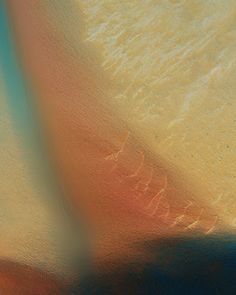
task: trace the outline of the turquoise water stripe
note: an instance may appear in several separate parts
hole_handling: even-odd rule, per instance
[[[6,88],[7,100],[10,110],[12,119],[17,132],[20,132],[20,135],[24,137],[31,138],[32,134],[35,134],[35,125],[33,116],[29,104],[27,89],[24,80],[23,75],[20,69],[19,63],[17,59],[16,52],[13,41],[7,13],[6,5],[3,0],[0,0],[0,63],[1,71],[3,75],[4,83]]]
[[[68,223],[72,231],[81,238],[79,247],[84,250],[76,256],[75,268],[86,268],[89,263],[90,255],[90,250],[87,231],[82,216],[78,216],[78,212],[74,215],[73,205],[68,202],[66,197],[63,195],[60,183],[57,177],[57,172],[48,153],[48,144],[41,131],[38,119],[38,114],[33,101],[36,97],[35,93],[31,89],[29,84],[25,78],[22,70],[20,60],[17,54],[17,45],[13,36],[10,24],[11,20],[8,15],[6,1],[0,0],[0,70],[2,71],[7,94],[7,102],[9,106],[14,128],[21,140],[23,154],[31,167],[32,175],[37,171],[37,177],[41,178],[41,185],[46,186],[51,193],[52,199],[57,201],[53,205],[63,219],[66,215],[65,223]]]

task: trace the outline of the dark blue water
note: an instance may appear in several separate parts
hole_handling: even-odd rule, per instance
[[[94,295],[117,294],[152,295],[156,294],[177,295],[209,295],[213,294],[236,295],[236,238],[227,236],[219,236],[217,237],[207,237],[183,239],[172,239],[159,242],[158,243],[152,242],[146,245],[146,250],[153,253],[154,257],[152,262],[142,266],[142,272],[136,270],[140,269],[140,265],[131,265],[127,264],[118,270],[113,272],[101,274],[92,274],[72,288],[73,294]]]

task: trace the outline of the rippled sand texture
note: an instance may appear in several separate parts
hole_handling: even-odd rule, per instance
[[[34,92],[31,99],[39,113],[40,123],[43,129],[54,171],[65,193],[65,197],[72,205],[74,214],[83,218],[89,233],[94,239],[91,244],[95,256],[106,260],[114,256],[138,254],[133,249],[129,252],[129,247],[138,241],[153,238],[165,238],[176,235],[189,235],[200,232],[205,235],[233,229],[235,225],[235,158],[236,154],[235,125],[236,106],[233,99],[235,70],[234,59],[236,41],[234,37],[236,6],[235,2],[211,1],[104,1],[100,0],[62,1],[38,1],[27,0],[21,2],[10,0],[8,6],[18,50],[25,72],[25,79],[29,81]]]
[[[7,96],[4,90],[4,84],[1,78],[1,87],[0,100],[1,116],[0,127],[1,137],[0,160],[1,164],[0,173],[0,192],[1,212],[0,217],[1,243],[0,249],[1,255],[1,259],[14,259],[15,261],[27,263],[30,265],[39,265],[44,269],[55,269],[57,250],[54,243],[53,238],[49,238],[54,230],[52,223],[56,220],[49,212],[49,204],[44,198],[45,196],[49,197],[47,190],[34,181],[24,157],[14,124],[12,123],[10,113],[6,103]],[[47,260],[44,259],[47,255]]]
[[[0,237],[1,241],[0,246],[0,293],[9,294],[17,293],[6,293],[2,290],[3,284],[11,281],[10,275],[3,276],[5,268],[10,274],[11,264],[4,260],[13,261],[56,273],[65,273],[70,271],[68,250],[72,255],[70,239],[71,234],[67,226],[67,220],[65,209],[61,207],[60,193],[55,189],[54,180],[48,170],[48,160],[45,156],[39,138],[39,134],[35,127],[35,116],[30,115],[28,106],[29,102],[25,96],[26,88],[23,79],[18,71],[18,65],[10,45],[12,36],[8,35],[6,18],[4,7],[1,2],[0,15],[0,37],[1,41],[0,46]],[[15,272],[13,266],[12,273],[12,278]],[[24,279],[18,279],[23,283]]]
[[[236,90],[236,5],[235,1],[156,1],[152,0],[140,1],[136,0],[128,1],[100,1],[82,0],[78,2],[84,15],[86,30],[84,42],[96,50],[100,63],[110,82],[109,93],[109,98],[111,102],[119,111],[134,132],[153,153],[162,157],[178,168],[191,183],[192,188],[205,200],[215,208],[228,225],[236,227],[236,204],[235,200],[236,186],[236,102],[235,98]]]

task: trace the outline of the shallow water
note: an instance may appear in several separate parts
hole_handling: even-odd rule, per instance
[[[64,273],[71,265],[72,249],[64,244],[77,244],[82,236],[79,224],[82,218],[87,224],[88,235],[101,236],[97,244],[96,238],[90,240],[89,251],[98,259],[118,259],[118,265],[124,257],[136,260],[143,259],[144,252],[132,246],[138,241],[155,237],[157,242],[179,234],[191,237],[199,231],[205,235],[230,232],[234,233],[236,225],[236,166],[236,103],[235,96],[236,52],[236,6],[235,1],[123,1],[108,0],[50,1],[39,2],[26,0],[21,3],[9,0],[8,9],[17,58],[22,69],[19,73],[20,84],[26,82],[30,117],[11,102],[12,97],[7,88],[17,84],[11,75],[3,78],[0,99],[2,113],[0,129],[5,142],[1,146],[0,162],[2,223],[1,230],[4,237],[1,248],[2,257],[22,262],[55,272]],[[16,115],[24,119],[26,130],[30,129],[30,135],[23,132]],[[34,139],[38,134],[32,121],[42,127],[40,138]],[[67,232],[67,221],[77,227],[75,232]],[[227,250],[227,242],[222,247],[223,255]],[[43,168],[44,178],[38,171],[39,167]]]

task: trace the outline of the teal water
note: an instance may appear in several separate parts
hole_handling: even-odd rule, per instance
[[[0,5],[0,68],[2,73],[7,94],[7,102],[10,110],[11,116],[16,128],[16,132],[19,133],[21,137],[32,138],[32,135],[35,134],[35,128],[36,128],[30,108],[27,96],[29,95],[24,79],[23,74],[20,67],[18,58],[16,53],[17,49],[14,44],[13,40],[5,3],[3,0],[1,0]]]

